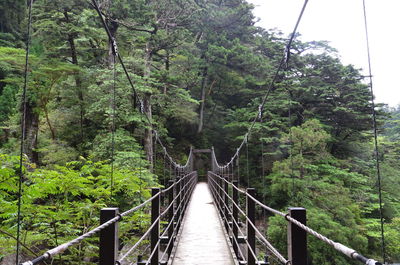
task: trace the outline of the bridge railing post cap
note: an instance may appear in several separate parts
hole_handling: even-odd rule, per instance
[[[106,208],[101,208],[101,210],[118,210],[118,208],[116,207],[104,207]]]
[[[288,207],[289,212],[290,211],[297,210],[306,210],[306,208],[302,207]]]

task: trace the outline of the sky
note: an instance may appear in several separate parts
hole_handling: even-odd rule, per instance
[[[368,65],[363,10],[363,0],[309,0],[308,4],[300,24],[298,31],[301,35],[300,39],[304,41],[321,40],[329,41],[330,45],[338,50],[341,61],[345,64],[350,64],[363,69],[363,74],[368,76]],[[400,37],[398,33],[400,25],[400,0],[365,0],[366,6],[371,58],[371,64],[373,79],[373,85],[376,101],[386,103],[393,107],[400,105],[400,84],[396,77],[400,75],[400,53],[396,50],[400,42]],[[246,0],[255,5],[255,16],[260,19],[257,25],[267,29],[277,28],[286,34],[291,33],[304,2],[304,0]]]

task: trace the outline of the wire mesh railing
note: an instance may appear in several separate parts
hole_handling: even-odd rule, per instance
[[[53,258],[57,255],[61,254],[71,247],[78,244],[82,241],[99,233],[99,265],[112,264],[123,264],[128,258],[134,254],[138,254],[138,258],[136,264],[149,264],[153,265],[166,264],[172,252],[173,246],[178,232],[181,226],[184,214],[197,181],[197,172],[194,171],[189,173],[178,175],[175,180],[171,180],[168,187],[164,189],[156,188],[152,188],[152,196],[144,202],[124,212],[120,213],[118,208],[102,208],[100,215],[100,225],[88,232],[74,239],[49,250],[42,255],[32,260],[26,261],[21,265],[34,265]],[[151,206],[151,223],[149,227],[137,241],[128,250],[123,253],[119,253],[119,222],[126,216],[127,216],[147,206]],[[150,238],[150,254],[146,262],[142,260],[143,253],[138,253],[138,247],[143,243],[146,238]],[[161,211],[161,196],[167,197],[168,202]],[[164,228],[160,231],[161,225]],[[163,246],[163,250],[161,252],[161,246]]]

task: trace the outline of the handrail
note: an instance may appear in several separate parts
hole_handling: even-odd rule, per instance
[[[273,254],[284,264],[288,264],[288,260],[285,259],[276,249],[262,234],[252,221],[250,220],[246,214],[233,200],[226,191],[222,189],[222,191],[232,203],[238,210],[246,219],[250,225],[254,228],[256,233],[259,235],[260,239]],[[229,209],[228,205],[226,205],[224,201],[223,203],[225,208],[226,206],[230,214],[232,214],[232,213]],[[210,181],[211,180],[218,185],[211,177]],[[220,195],[217,196],[223,201]],[[250,194],[246,195],[250,198]],[[232,186],[236,186],[234,185],[232,184]]]
[[[250,246],[250,244],[244,234],[240,229],[238,229],[243,237],[245,241],[246,245]],[[211,186],[213,190],[213,192],[212,192],[214,197],[218,196],[221,200],[222,201],[223,201],[221,197],[218,193],[215,193],[216,191],[214,187],[212,186]],[[254,250],[250,247],[249,249],[251,254],[253,257],[253,258],[257,259],[257,256]],[[227,220],[227,216],[225,215],[224,211],[221,211],[222,215],[223,216],[221,216],[224,221]],[[239,224],[234,220],[236,226],[239,228]],[[228,207],[227,206],[224,202],[224,207]],[[229,209],[229,214],[233,214],[232,213]],[[233,231],[232,230],[229,226],[229,231]],[[243,254],[241,254],[243,258],[244,258]],[[220,205],[217,206],[220,208]],[[239,247],[238,249],[240,249]],[[218,195],[215,195],[216,194]],[[236,241],[237,243],[237,240]]]
[[[254,228],[256,232],[259,236],[261,241],[264,241],[265,244],[270,244],[266,238],[262,234],[251,221],[242,209],[235,203],[233,199],[224,189],[219,183],[212,178],[214,177],[226,183],[231,187],[236,190],[240,193],[246,195],[246,197],[264,209],[276,215],[284,217],[288,222],[292,223],[303,230],[308,233],[331,246],[336,250],[352,259],[359,261],[367,265],[381,265],[383,264],[373,259],[370,259],[362,255],[355,250],[344,245],[340,243],[334,241],[319,233],[285,213],[270,207],[262,203],[253,196],[247,192],[242,190],[229,181],[225,178],[220,175],[213,172],[209,171],[209,180],[212,180],[213,185],[217,185],[218,189],[227,197],[234,207],[236,207],[240,213],[245,217],[248,223]],[[284,257],[278,257],[279,252],[274,253],[275,248],[271,245],[266,247],[282,262],[284,261]],[[217,194],[219,201],[223,202],[223,207],[229,208],[225,203],[222,197],[216,191],[213,195]],[[223,211],[220,211],[222,214],[223,216]],[[220,208],[219,202],[218,203],[217,203]]]
[[[209,178],[215,185],[210,185],[214,191],[213,193],[214,197],[218,197],[222,203],[224,208],[228,211],[229,215],[233,215],[232,211],[230,211],[229,207],[224,201],[220,194],[216,191],[214,186],[216,185],[220,190],[228,199],[232,204],[238,210],[241,215],[245,217],[247,221],[259,236],[265,245],[275,257],[279,259],[283,264],[290,264],[290,262],[286,259],[279,252],[262,234],[255,225],[250,219],[247,215],[233,199],[213,178]],[[251,253],[254,258],[257,259],[255,252],[249,245],[247,238],[245,238],[245,242],[249,247],[248,249]],[[227,217],[221,209],[222,217],[227,223]],[[238,224],[233,217],[232,220],[238,228],[239,228]],[[241,233],[244,238],[244,235],[241,230],[238,229]],[[228,230],[233,232],[229,226]],[[210,173],[216,176],[217,175],[210,172]],[[232,183],[232,187],[236,187]]]
[[[187,202],[187,198],[189,197],[193,190],[196,178],[195,172],[191,172],[181,178],[168,188],[165,190],[170,190],[170,187],[173,187],[185,180],[187,178],[191,179],[182,187],[180,192],[175,195],[173,200],[168,204],[167,209],[160,213],[159,217],[155,220],[153,222],[144,235],[140,238],[138,242],[127,251],[121,258],[116,261],[117,264],[121,264],[134,250],[136,250],[139,245],[150,233],[154,227],[154,226],[158,224],[161,219],[168,211],[173,206],[179,196],[180,197],[183,193],[184,200],[179,203],[176,210],[164,231],[161,235],[158,236],[158,239],[156,244],[152,250],[150,255],[146,264],[148,264],[157,251],[161,243],[161,238],[167,233],[169,228],[174,224],[174,221],[177,215],[182,212],[180,211],[184,206]],[[164,252],[162,257],[164,257],[168,250],[168,247],[173,239],[172,236],[169,240],[167,247]],[[177,223],[181,223],[182,218],[183,214],[180,214]],[[174,235],[176,232],[174,230]]]
[[[144,234],[127,253],[126,252],[120,260],[121,261],[126,258],[132,251],[136,249],[139,244],[146,238],[154,227],[174,204],[179,196],[183,195],[185,201],[181,202],[177,207],[177,211],[170,222],[168,227],[173,223],[174,219],[178,213],[183,213],[181,210],[185,208],[181,205],[187,201],[188,194],[190,195],[193,190],[196,178],[197,178],[196,172],[192,172],[181,177],[171,185],[163,190],[158,192],[148,199],[142,203],[122,213],[102,224],[96,227],[90,231],[72,240],[62,244],[47,251],[42,255],[32,260],[26,261],[20,265],[34,265],[53,257],[58,254],[60,254],[72,246],[78,244],[83,240],[93,236],[93,235],[122,220],[122,217],[126,216],[142,208],[154,200],[158,198],[159,199],[160,195],[166,192],[171,192],[171,189],[173,189],[179,184],[187,179],[189,179],[182,188],[180,192],[176,194],[172,202],[170,202],[166,210],[162,212],[156,220],[152,223],[148,229]],[[164,235],[167,230],[163,233]],[[186,187],[191,186],[188,188]]]

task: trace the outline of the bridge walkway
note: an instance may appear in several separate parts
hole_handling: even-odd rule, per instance
[[[207,183],[200,181],[196,186],[184,220],[183,226],[177,248],[172,261],[172,265],[234,265],[235,263],[231,253],[232,253],[223,230],[219,217],[210,192]]]

